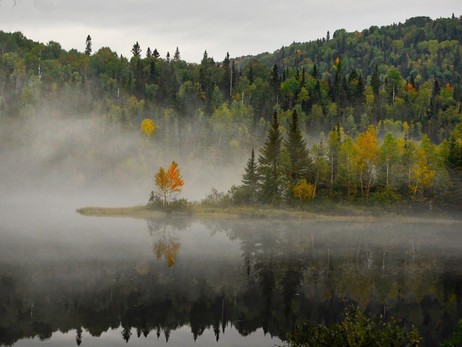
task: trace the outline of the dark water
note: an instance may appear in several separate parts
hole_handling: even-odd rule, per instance
[[[72,207],[60,204],[59,200],[24,206],[23,202],[3,201],[0,206],[0,345],[29,346],[114,346],[121,345],[154,346],[264,346],[283,345],[287,333],[304,320],[325,323],[339,321],[346,302],[355,303],[372,315],[380,315],[418,326],[428,345],[435,345],[452,331],[457,320],[462,317],[462,224],[451,221],[443,223],[400,222],[258,221],[196,221],[188,219],[139,220],[126,218],[93,218],[77,215]]]

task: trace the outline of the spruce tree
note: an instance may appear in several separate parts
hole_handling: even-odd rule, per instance
[[[91,56],[92,48],[92,40],[90,35],[88,35],[86,39],[86,46],[84,54],[89,56],[90,54]]]
[[[259,200],[264,203],[277,204],[281,199],[281,152],[282,136],[279,127],[277,112],[275,111],[273,115],[273,119],[264,146],[260,151],[258,162],[259,162],[258,172],[259,178]]]
[[[273,66],[271,78],[271,81],[270,81],[274,96],[274,101],[277,105],[278,101],[278,95],[280,84],[279,70],[277,64],[274,64]]]
[[[257,163],[255,157],[254,149],[252,149],[251,156],[248,161],[245,170],[244,174],[242,178],[242,186],[241,186],[244,191],[246,202],[253,204],[257,201],[258,176],[257,169]]]
[[[233,84],[232,80],[234,76],[232,75],[231,62],[229,52],[228,52],[222,64],[222,71],[223,76],[221,85],[221,89],[223,94],[226,98],[229,101],[232,95],[232,84]]]
[[[175,61],[179,61],[181,58],[180,52],[177,46],[175,51],[173,60]]]
[[[138,58],[142,57],[141,56],[141,50],[140,46],[138,42],[136,42],[133,46],[131,51],[133,55],[133,57]]]
[[[291,123],[290,123],[288,135],[284,142],[284,145],[287,151],[289,158],[289,166],[286,172],[291,185],[295,185],[300,179],[307,178],[311,166],[311,162],[305,141],[298,125],[298,115],[295,109],[292,114]]]

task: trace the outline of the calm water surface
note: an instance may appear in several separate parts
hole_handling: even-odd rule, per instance
[[[141,220],[126,218],[93,218],[80,216],[73,211],[83,203],[68,204],[62,197],[31,204],[14,198],[0,200],[0,345],[29,346],[72,346],[80,344],[90,346],[163,346],[265,346],[282,345],[287,333],[304,320],[322,323],[338,322],[347,302],[355,303],[372,315],[378,315],[418,326],[428,345],[435,345],[452,331],[457,320],[462,317],[462,224],[454,221],[405,223],[396,221],[361,223],[357,222],[283,221],[196,221],[188,219],[171,219]]]

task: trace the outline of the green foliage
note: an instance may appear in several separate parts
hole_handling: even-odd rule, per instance
[[[239,188],[239,192],[240,196],[239,195],[238,201],[253,204],[257,202],[258,186],[258,182],[259,180],[257,163],[255,157],[254,149],[252,149],[251,156],[248,161],[242,179],[242,184]]]
[[[233,196],[237,196],[239,193],[235,193],[236,187],[233,186],[230,190],[230,193],[219,192],[216,188],[212,188],[208,195],[201,201],[201,204],[206,206],[217,207],[223,208],[229,206],[233,203]]]
[[[402,199],[401,195],[397,192],[391,189],[384,189],[371,193],[370,198],[371,201],[376,203],[381,206],[383,206],[389,204],[398,203],[402,201]]]
[[[127,129],[137,129],[143,119],[150,119],[159,126],[155,140],[191,158],[207,155],[213,165],[220,165],[232,158],[242,158],[250,149],[264,144],[257,159],[258,186],[256,199],[245,189],[234,189],[241,200],[274,204],[289,201],[292,186],[302,179],[315,186],[315,197],[326,196],[355,199],[361,191],[366,199],[371,194],[381,200],[391,190],[405,200],[411,196],[420,201],[432,199],[444,200],[459,180],[462,157],[460,127],[462,120],[462,22],[457,18],[442,18],[434,20],[426,17],[416,17],[401,23],[380,27],[371,27],[360,32],[335,31],[332,37],[283,47],[275,52],[234,59],[227,54],[222,62],[217,62],[205,52],[200,65],[182,61],[177,47],[172,59],[162,57],[157,50],[148,49],[144,58],[138,41],[132,47],[133,56],[130,60],[105,47],[91,52],[91,36],[87,36],[85,51],[65,50],[56,41],[43,44],[27,39],[20,33],[0,33],[0,116],[14,118],[23,116],[25,121],[46,106],[58,105],[71,115],[102,114],[105,120]],[[379,140],[383,141],[379,158],[372,163],[360,163],[368,169],[358,172],[354,159],[359,149],[349,146],[348,137],[357,138],[371,125],[377,126]],[[314,143],[321,132],[330,134],[323,143]],[[311,151],[306,150],[305,129],[309,135]],[[275,109],[279,118],[276,128],[271,116]],[[443,142],[441,149],[432,146]],[[286,125],[287,135],[282,144]],[[403,133],[405,123],[410,125]],[[419,146],[421,140],[428,145]],[[336,132],[343,128],[341,136]]]
[[[420,142],[408,139],[409,128],[405,122],[403,126],[403,137],[396,138],[388,132],[382,140],[377,137],[377,129],[371,125],[354,139],[345,135],[343,129],[337,125],[328,135],[326,146],[322,140],[308,151],[300,134],[292,123],[284,141],[284,147],[280,147],[281,135],[276,117],[268,133],[268,137],[264,147],[260,151],[259,163],[255,163],[254,152],[248,162],[243,177],[243,184],[229,192],[231,199],[236,203],[290,204],[296,200],[298,205],[320,197],[338,200],[355,200],[369,201],[381,204],[392,204],[412,200],[431,206],[436,202],[457,205],[457,191],[451,192],[451,184],[459,188],[459,170],[450,169],[448,162],[456,142],[454,135],[452,142],[447,141],[439,146],[434,145],[426,135]],[[310,164],[307,171],[307,156]],[[296,140],[289,140],[292,135]]]
[[[336,324],[328,325],[317,325],[306,322],[293,333],[288,336],[288,343],[290,347],[315,346],[327,346],[338,347],[343,346],[362,347],[411,346],[419,346],[422,340],[416,328],[409,330],[401,326],[392,320],[387,322],[377,319],[374,320],[368,317],[358,308],[349,307],[344,313],[343,321]]]
[[[271,127],[268,131],[267,138],[263,147],[260,151],[258,162],[259,187],[260,201],[266,203],[276,204],[281,200],[282,186],[281,148],[282,136],[279,125],[277,112],[274,112]]]
[[[442,342],[441,345],[443,347],[454,347],[461,346],[462,344],[462,319],[460,319],[457,323],[455,330],[451,336],[447,339]]]
[[[288,153],[289,159],[288,168],[286,169],[288,177],[292,185],[293,185],[302,178],[307,178],[312,164],[309,157],[306,142],[299,128],[297,111],[293,110],[288,133],[286,138],[283,144]]]
[[[148,203],[146,207],[150,209],[164,211],[168,213],[172,212],[176,212],[188,214],[190,213],[190,204],[187,199],[183,198],[179,199],[174,199],[167,204],[164,204],[161,196],[152,191],[150,192]]]

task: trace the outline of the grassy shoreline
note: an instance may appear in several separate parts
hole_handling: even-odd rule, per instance
[[[178,217],[196,219],[253,219],[296,220],[300,221],[304,220],[350,222],[371,222],[388,221],[408,223],[430,223],[434,224],[449,223],[462,223],[462,219],[442,211],[409,210],[405,211],[399,208],[388,210],[353,205],[345,206],[334,206],[324,209],[317,209],[309,211],[295,208],[282,208],[255,206],[242,206],[220,207],[206,206],[199,204],[191,204],[186,211],[170,211],[162,209],[155,209],[144,206],[122,207],[86,207],[77,209],[77,213],[85,216],[102,217],[126,217],[147,219],[152,218]]]

